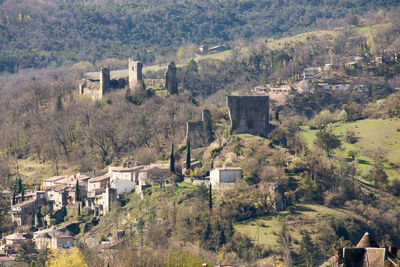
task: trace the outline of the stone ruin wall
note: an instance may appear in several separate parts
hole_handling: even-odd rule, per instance
[[[227,100],[227,104],[229,108],[229,116],[231,120],[231,133],[234,134],[248,133],[251,134],[266,137],[268,129],[269,119],[269,96],[228,96]]]
[[[144,83],[146,87],[146,88],[159,89],[164,89],[166,86],[165,80],[163,79],[144,79]]]
[[[130,58],[129,57],[128,64],[128,74],[129,86],[131,90],[137,88],[144,89],[143,82],[143,77],[142,73],[143,65],[140,61],[136,61]]]
[[[144,79],[142,73],[143,65],[140,61],[136,61],[130,58],[128,59],[128,77],[117,79],[110,79],[110,70],[107,68],[102,68],[99,74],[99,78],[83,79],[79,86],[79,94],[90,94],[93,100],[97,100],[102,98],[104,94],[110,93],[112,89],[123,89],[128,83],[130,90],[140,89],[142,90],[146,88],[159,89],[166,89],[169,94],[176,94],[178,90],[177,68],[174,62],[170,62],[165,75],[165,79]]]
[[[169,94],[177,94],[178,92],[178,85],[177,72],[177,68],[174,62],[171,62],[169,63],[167,71],[165,75],[165,86]]]
[[[209,110],[203,110],[202,115],[202,120],[200,121],[191,122],[187,122],[187,129],[186,136],[190,141],[191,148],[197,148],[207,146],[213,141],[213,138],[211,122],[211,114]]]

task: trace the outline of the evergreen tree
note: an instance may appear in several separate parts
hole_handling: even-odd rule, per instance
[[[22,241],[17,253],[17,256],[16,260],[19,261],[25,262],[28,264],[29,264],[37,258],[38,252],[36,249],[36,247],[32,240],[28,240],[26,241]]]
[[[212,200],[212,186],[210,182],[209,189],[209,210],[212,210],[213,205]]]
[[[208,222],[206,230],[204,231],[202,239],[204,243],[205,242],[211,237],[212,231],[211,224],[209,223]]]
[[[80,201],[80,196],[79,183],[77,179],[76,183],[75,192],[75,201]]]
[[[14,187],[12,201],[12,205],[15,205],[16,203],[16,192]]]
[[[170,163],[170,170],[171,172],[175,172],[175,166],[174,151],[174,145],[173,142],[171,148]]]
[[[63,109],[62,97],[63,96],[59,95],[58,94],[55,108],[57,112],[62,111]]]
[[[300,256],[301,266],[308,267],[316,266],[317,265],[317,261],[316,257],[318,253],[316,253],[316,248],[311,238],[310,234],[309,234],[306,230],[302,236],[302,238],[300,244]]]
[[[190,146],[190,140],[188,137],[187,142],[187,147],[186,162],[186,169],[189,170],[191,166],[191,161]]]
[[[38,250],[38,255],[36,261],[36,265],[42,267],[46,266],[46,261],[48,260],[49,252],[50,254],[49,247],[48,249],[47,246],[43,248]]]
[[[81,214],[81,211],[80,204],[78,204],[78,216],[82,215]]]
[[[17,183],[18,189],[17,193],[21,193],[23,189],[22,179],[18,178]]]
[[[25,201],[25,197],[24,194],[25,196],[24,189],[22,186],[21,193],[21,197],[22,201]]]

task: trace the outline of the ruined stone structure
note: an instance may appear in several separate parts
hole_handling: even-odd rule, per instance
[[[100,72],[100,90],[102,95],[109,92],[110,90],[110,70],[107,68],[102,68]]]
[[[165,80],[163,79],[144,79],[144,82],[146,86],[146,88],[158,89],[162,89],[166,88]]]
[[[202,120],[200,121],[191,122],[187,122],[187,129],[186,136],[190,141],[191,147],[194,148],[202,147],[207,146],[212,142],[213,138],[211,120],[211,114],[209,110],[203,110],[202,113]]]
[[[177,69],[174,62],[170,63],[164,79],[144,79],[143,72],[142,74],[143,65],[140,61],[136,61],[130,58],[128,59],[128,70],[118,70],[110,72],[109,68],[104,68],[99,72],[92,72],[86,73],[84,78],[79,85],[79,89],[78,93],[81,95],[85,94],[90,95],[93,100],[98,100],[102,99],[104,95],[109,93],[114,90],[125,89],[128,85],[131,90],[144,90],[145,88],[150,89],[156,89],[160,90],[167,89],[170,94],[174,94],[178,92]]]
[[[129,58],[128,71],[129,81],[129,85],[130,89],[144,89],[144,85],[142,72],[143,64],[139,61],[134,61],[133,59]]]
[[[170,62],[169,66],[168,64],[168,69],[165,76],[166,84],[166,88],[169,94],[177,94],[178,92],[178,87],[177,72],[177,68],[174,62]]]
[[[255,135],[266,136],[269,122],[269,96],[228,96],[227,102],[229,109],[229,114],[231,121],[231,133],[234,134],[247,133]]]
[[[80,85],[79,83],[79,94],[89,94],[91,95],[93,100],[98,100],[102,98],[104,94],[108,93],[110,90],[110,70],[107,68],[102,68],[100,72],[99,73],[99,78],[89,79],[84,80]]]

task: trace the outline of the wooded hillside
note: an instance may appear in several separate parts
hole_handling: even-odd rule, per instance
[[[44,67],[53,62],[59,65],[67,61],[95,61],[113,57],[121,59],[133,57],[147,63],[153,62],[158,57],[167,57],[176,52],[181,45],[187,43],[215,45],[239,39],[250,40],[260,37],[274,37],[301,32],[318,27],[325,27],[335,19],[349,20],[357,24],[357,17],[349,14],[363,14],[372,9],[393,7],[399,5],[397,0],[352,1],[348,0],[331,0],[321,1],[311,0],[259,1],[255,0],[237,1],[217,1],[213,0],[201,1],[159,1],[153,0],[131,1],[113,1],[53,0],[49,1],[27,0],[20,1],[6,0],[0,2],[0,71],[16,72],[18,69],[32,67]]]

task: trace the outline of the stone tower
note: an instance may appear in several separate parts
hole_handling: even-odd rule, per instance
[[[100,72],[100,94],[103,95],[109,92],[110,90],[110,70],[107,68],[102,68]]]
[[[229,110],[229,114],[231,121],[231,133],[234,134],[247,133],[261,136],[266,137],[268,128],[269,120],[269,96],[227,96],[227,102]]]
[[[174,62],[170,62],[169,66],[168,64],[168,69],[166,73],[166,88],[169,94],[177,94],[178,92],[178,87],[177,72],[177,68]]]
[[[186,139],[190,139],[191,147],[193,148],[197,148],[207,146],[213,141],[212,124],[210,111],[206,109],[205,108],[202,112],[202,121],[187,122]]]
[[[212,126],[211,113],[208,109],[204,109],[202,112],[202,119],[204,127],[211,135],[212,132]]]
[[[129,58],[129,67],[128,71],[129,79],[129,85],[130,89],[134,89],[138,88],[143,89],[143,79],[142,72],[143,64],[139,61],[134,61],[133,59]]]

